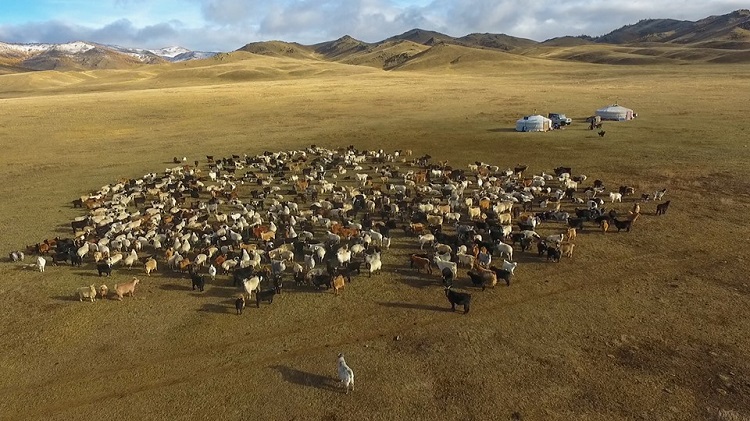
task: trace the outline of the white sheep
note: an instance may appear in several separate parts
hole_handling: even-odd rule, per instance
[[[339,379],[345,388],[347,395],[349,392],[349,387],[354,392],[354,375],[353,371],[347,364],[342,353],[338,354],[337,370]]]
[[[496,251],[502,256],[506,256],[508,259],[512,261],[513,257],[513,247],[510,245],[502,242],[498,242],[495,247]]]
[[[87,287],[82,287],[78,289],[76,293],[79,299],[79,301],[83,301],[84,297],[90,300],[90,302],[94,302],[96,300],[97,290],[94,284]]]

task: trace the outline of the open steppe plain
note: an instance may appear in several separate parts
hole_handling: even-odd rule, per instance
[[[437,276],[419,275],[408,269],[407,255],[419,248],[398,231],[382,275],[356,278],[340,295],[289,288],[271,304],[236,316],[231,302],[237,291],[223,275],[203,293],[189,292],[189,280],[163,269],[149,278],[141,270],[116,269],[108,285],[137,276],[142,280],[133,298],[80,303],[72,294],[78,287],[101,282],[89,258],[82,269],[49,265],[43,274],[4,260],[0,266],[0,419],[223,419],[324,420],[404,419],[549,420],[747,420],[750,415],[750,284],[747,278],[747,211],[750,207],[750,124],[747,119],[750,79],[747,65],[621,66],[584,64],[526,58],[488,62],[466,58],[447,64],[390,72],[356,66],[235,54],[204,62],[116,71],[0,75],[0,248],[4,254],[50,237],[70,235],[69,222],[84,212],[70,207],[71,200],[122,177],[131,178],[170,167],[174,155],[205,163],[205,155],[251,154],[310,146],[409,149],[460,168],[478,160],[508,168],[523,162],[535,175],[563,164],[608,186],[635,185],[637,196],[666,187],[671,206],[667,215],[654,217],[655,203],[646,201],[631,233],[602,233],[592,227],[579,235],[574,257],[555,264],[517,251],[519,266],[512,285],[479,291],[462,275],[457,283],[475,296],[470,315],[450,312]],[[564,130],[537,134],[513,132],[516,118],[534,112],[566,112],[575,122]],[[601,138],[582,121],[596,109],[617,101],[640,115],[634,122],[605,122],[606,137]],[[335,360],[342,351],[357,375],[356,391],[346,396],[336,385]],[[544,224],[541,234],[558,233],[560,225]],[[613,207],[624,212],[632,207],[633,197]]]

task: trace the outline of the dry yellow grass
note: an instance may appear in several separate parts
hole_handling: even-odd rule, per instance
[[[225,276],[203,294],[188,293],[188,281],[163,271],[143,281],[132,300],[83,303],[71,300],[75,288],[99,281],[90,263],[81,269],[48,267],[43,275],[4,261],[0,267],[1,392],[0,419],[255,419],[397,419],[652,420],[745,419],[750,415],[750,309],[744,241],[749,235],[744,211],[750,206],[746,115],[748,66],[619,67],[530,60],[494,63],[489,60],[451,70],[385,72],[341,64],[231,55],[225,61],[141,68],[131,72],[44,73],[0,76],[0,198],[0,248],[5,253],[56,235],[68,235],[69,221],[81,212],[68,207],[71,200],[114,180],[164,170],[176,155],[194,159],[310,146],[410,149],[461,167],[478,159],[505,167],[525,162],[535,174],[564,164],[614,187],[624,183],[646,192],[666,187],[672,204],[667,216],[655,218],[653,202],[642,205],[644,214],[630,234],[579,233],[575,257],[553,265],[523,255],[512,287],[477,292],[470,316],[442,311],[448,307],[436,278],[420,277],[405,268],[405,255],[416,247],[400,239],[380,276],[356,279],[339,297],[323,293],[289,292],[259,310],[250,307],[243,316],[233,316],[232,295]],[[542,134],[512,132],[517,117],[533,112],[566,112],[576,123],[565,130]],[[582,120],[597,108],[617,101],[638,111],[639,118],[629,123],[605,123],[605,139],[588,130]],[[334,388],[336,353],[344,352],[357,377],[356,392],[347,396]],[[108,284],[129,279],[128,270],[118,270]]]

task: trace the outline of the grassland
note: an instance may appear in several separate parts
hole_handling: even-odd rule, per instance
[[[728,420],[750,418],[750,302],[745,246],[750,187],[746,106],[747,65],[623,66],[584,64],[520,57],[505,61],[469,56],[442,66],[425,60],[414,67],[388,73],[371,68],[237,53],[201,63],[145,67],[134,70],[69,73],[43,72],[0,76],[0,249],[8,252],[56,235],[68,235],[68,222],[81,211],[70,208],[70,200],[121,177],[136,177],[168,167],[174,155],[193,159],[309,146],[410,149],[460,167],[479,159],[505,167],[524,162],[536,174],[563,164],[611,186],[634,185],[639,193],[667,187],[672,204],[668,215],[655,218],[653,203],[643,204],[644,215],[630,234],[586,233],[579,238],[575,257],[554,265],[524,255],[512,287],[475,293],[471,315],[450,314],[437,279],[413,274],[403,262],[415,246],[399,237],[381,276],[357,279],[340,296],[291,290],[271,305],[235,317],[230,304],[234,291],[223,277],[203,294],[188,293],[187,280],[164,272],[146,279],[133,300],[80,303],[71,296],[76,287],[99,282],[93,268],[49,267],[44,275],[8,262],[0,264],[0,319],[1,419],[335,419]],[[568,129],[542,134],[512,132],[516,118],[534,112],[565,112],[576,121]],[[605,123],[606,138],[588,130],[582,119],[613,101],[635,109],[640,117],[628,123]],[[357,390],[347,397],[334,388],[336,353],[344,352],[357,375]],[[107,284],[127,279],[132,274],[120,269]]]

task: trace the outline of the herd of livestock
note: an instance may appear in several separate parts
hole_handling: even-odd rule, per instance
[[[296,287],[332,290],[337,294],[355,276],[379,274],[384,268],[383,255],[389,253],[392,239],[411,249],[406,263],[415,271],[440,281],[453,310],[457,304],[469,312],[471,295],[454,289],[461,277],[468,287],[494,287],[500,279],[509,286],[518,265],[513,254],[530,252],[553,263],[573,256],[577,232],[586,229],[629,232],[641,213],[641,205],[648,200],[661,201],[667,189],[637,196],[631,186],[607,189],[601,180],[592,180],[563,166],[531,176],[524,165],[506,169],[479,161],[463,169],[453,168],[446,162],[433,162],[429,155],[413,157],[411,151],[358,150],[352,146],[335,150],[313,146],[300,150],[218,158],[207,156],[205,162],[174,158],[175,165],[160,173],[149,173],[140,178],[123,179],[72,201],[86,213],[71,222],[71,237],[50,239],[9,254],[13,261],[23,261],[25,254],[36,254],[36,262],[28,265],[44,272],[46,264],[93,265],[100,276],[111,276],[113,269],[141,267],[145,276],[165,271],[191,277],[192,289],[202,291],[206,284],[224,275],[238,290],[236,309],[239,315],[253,295],[257,306],[281,293],[284,280],[292,279]],[[89,285],[75,291],[75,298],[92,301],[107,297],[108,286]],[[113,285],[118,299],[134,294],[139,278],[128,276],[132,280]],[[604,207],[621,201],[631,196],[632,207],[621,213]],[[557,234],[541,236],[536,229],[544,223]],[[666,213],[670,203],[657,203],[657,214]],[[388,264],[396,267],[404,265],[389,259]]]

